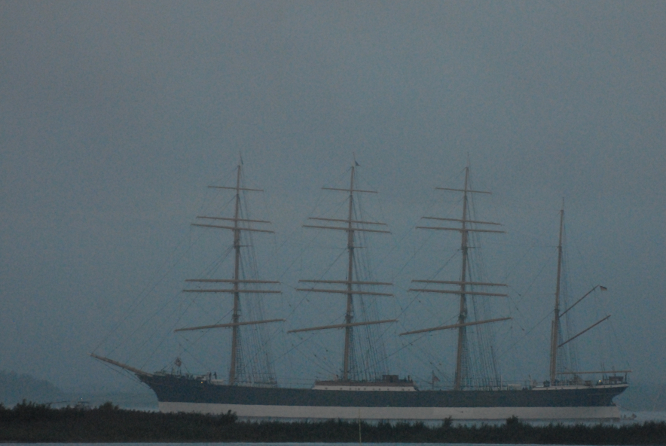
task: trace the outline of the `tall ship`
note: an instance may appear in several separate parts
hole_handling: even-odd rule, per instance
[[[175,331],[197,331],[226,329],[229,333],[230,351],[228,376],[220,377],[210,372],[194,375],[178,370],[149,372],[96,353],[92,357],[130,372],[155,392],[162,412],[235,413],[243,419],[337,419],[398,420],[502,420],[513,416],[526,420],[600,420],[620,418],[619,408],[612,400],[628,387],[627,370],[577,371],[575,362],[566,362],[566,349],[572,341],[607,320],[610,315],[564,340],[563,317],[599,286],[565,309],[561,297],[564,209],[560,213],[557,271],[551,325],[549,375],[545,381],[527,380],[521,384],[505,383],[496,369],[492,351],[479,353],[480,360],[472,360],[476,354],[470,338],[481,339],[481,348],[489,346],[482,329],[508,321],[509,317],[488,317],[484,300],[505,298],[504,284],[476,278],[476,271],[471,262],[471,239],[480,233],[501,234],[498,223],[479,220],[474,217],[471,199],[475,194],[490,194],[470,188],[469,167],[465,168],[463,188],[436,188],[444,193],[457,195],[462,208],[457,218],[423,216],[426,223],[416,229],[460,234],[458,276],[447,280],[415,278],[408,293],[453,297],[456,316],[452,323],[399,332],[401,339],[428,334],[455,336],[455,356],[437,360],[452,363],[452,383],[449,387],[434,386],[439,379],[433,372],[431,386],[418,385],[410,376],[402,377],[390,372],[383,347],[372,346],[374,329],[397,323],[398,319],[377,319],[369,308],[384,297],[390,297],[391,282],[377,280],[365,274],[357,254],[360,239],[367,245],[369,236],[389,232],[385,223],[366,219],[356,208],[358,194],[372,194],[377,192],[357,187],[357,163],[353,162],[347,187],[322,189],[348,197],[342,215],[332,218],[320,216],[310,217],[307,229],[342,232],[346,235],[344,276],[328,279],[301,279],[297,292],[329,296],[339,304],[342,318],[338,323],[291,329],[288,334],[334,330],[341,333],[342,356],[338,373],[324,380],[315,380],[308,388],[280,386],[268,361],[264,366],[257,365],[266,355],[249,354],[254,358],[251,362],[242,346],[242,341],[265,325],[283,323],[284,319],[263,317],[263,310],[245,311],[251,301],[267,294],[279,294],[279,282],[248,276],[243,250],[249,246],[242,239],[247,234],[270,231],[263,226],[271,222],[252,219],[242,208],[242,194],[260,191],[241,186],[242,165],[237,166],[235,186],[217,186],[234,194],[234,216],[199,216],[197,226],[232,232],[233,266],[230,278],[210,278],[188,279],[186,292],[223,294],[230,296],[231,308],[229,322],[180,328]],[[260,335],[258,344],[268,344],[267,335]]]

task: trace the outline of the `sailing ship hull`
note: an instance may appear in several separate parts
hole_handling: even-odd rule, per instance
[[[359,391],[234,386],[215,384],[203,379],[174,375],[152,375],[138,377],[155,392],[158,397],[160,412],[193,412],[217,414],[232,412],[243,418],[300,419],[355,419],[398,420],[442,420],[447,418],[463,420],[501,420],[514,416],[526,420],[589,420],[616,419],[620,418],[619,409],[611,400],[627,388],[627,383],[610,385],[539,388],[520,390],[474,390],[464,391],[430,390],[402,391],[371,390]]]

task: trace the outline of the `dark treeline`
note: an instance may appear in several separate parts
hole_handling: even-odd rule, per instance
[[[10,409],[0,405],[0,442],[243,442],[359,442],[359,423],[345,421],[301,422],[242,422],[232,413],[222,415],[170,414],[120,409],[109,402],[95,408],[76,407],[52,408],[48,405],[22,402]],[[453,443],[610,444],[666,444],[666,422],[620,425],[573,425],[553,424],[536,427],[511,417],[502,425],[457,425],[446,419],[438,426],[419,423],[360,423],[362,442]]]

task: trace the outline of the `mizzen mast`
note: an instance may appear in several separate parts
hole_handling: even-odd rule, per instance
[[[369,229],[363,225],[387,226],[385,223],[368,221],[354,220],[354,193],[377,193],[376,191],[355,189],[355,166],[351,166],[350,189],[325,187],[321,189],[349,193],[347,219],[341,219],[314,217],[310,217],[309,220],[337,223],[344,223],[344,225],[335,226],[315,225],[303,225],[303,227],[321,229],[347,231],[347,280],[299,280],[300,283],[311,283],[314,287],[308,288],[297,288],[297,291],[338,294],[346,294],[346,300],[345,323],[298,329],[287,331],[291,333],[330,329],[345,328],[342,381],[351,381],[351,362],[352,336],[354,327],[392,322],[397,320],[386,320],[354,322],[354,295],[393,296],[393,294],[355,289],[355,286],[367,285],[374,286],[389,286],[393,283],[355,280],[354,273],[354,253],[355,249],[354,236],[356,232],[385,233],[391,232],[383,229]],[[340,284],[345,285],[345,290],[322,288],[315,288],[314,284]]]
[[[256,220],[241,218],[241,192],[263,192],[263,189],[254,189],[241,187],[241,173],[242,167],[239,163],[237,167],[236,187],[209,186],[209,188],[233,190],[235,193],[234,218],[197,216],[198,219],[228,221],[232,222],[234,226],[211,224],[195,223],[191,224],[198,227],[224,229],[233,231],[234,269],[232,279],[187,279],[188,283],[210,284],[225,283],[230,284],[231,288],[199,288],[182,290],[188,293],[227,293],[233,296],[232,322],[227,324],[219,324],[177,329],[176,332],[217,328],[232,328],[230,365],[228,383],[233,386],[237,381],[238,376],[240,349],[240,338],[239,327],[247,325],[255,325],[285,321],[281,319],[277,319],[240,322],[241,310],[241,294],[280,294],[282,291],[272,290],[252,289],[240,288],[245,284],[279,284],[279,281],[272,281],[241,278],[241,231],[271,233],[275,231],[253,228],[248,225],[255,223],[267,224],[272,222],[264,220]]]
[[[462,219],[431,217],[422,217],[427,220],[460,222],[461,227],[447,227],[417,226],[417,229],[456,231],[461,232],[461,249],[462,257],[460,281],[412,280],[413,283],[448,285],[457,285],[459,289],[455,290],[420,288],[410,288],[410,291],[421,292],[459,295],[459,310],[456,324],[441,326],[402,333],[400,335],[408,335],[448,329],[458,329],[454,386],[454,390],[462,390],[467,376],[467,327],[507,320],[511,318],[500,318],[468,322],[467,296],[506,297],[505,293],[485,292],[473,290],[473,286],[496,287],[505,287],[506,284],[483,282],[476,282],[468,280],[469,270],[469,232],[504,233],[505,231],[481,228],[477,228],[476,225],[501,225],[498,223],[474,220],[469,219],[468,214],[469,205],[468,200],[470,194],[490,194],[490,192],[473,190],[469,188],[469,167],[465,167],[464,189],[435,188],[439,190],[459,192],[463,193],[463,202]]]
[[[609,319],[609,315],[594,323],[585,329],[570,337],[564,341],[560,341],[561,335],[561,321],[562,317],[597,289],[605,291],[606,287],[600,285],[596,285],[575,302],[563,311],[560,310],[561,294],[561,281],[563,261],[564,214],[564,204],[560,211],[560,219],[558,249],[557,277],[556,281],[555,302],[551,330],[550,363],[549,371],[550,385],[556,385],[558,375],[574,375],[575,378],[578,374],[600,373],[604,374],[609,373],[627,373],[631,370],[613,371],[584,372],[573,370],[562,370],[558,371],[558,355],[559,349]]]

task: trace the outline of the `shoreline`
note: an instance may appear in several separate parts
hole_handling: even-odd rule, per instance
[[[78,407],[52,408],[46,404],[23,402],[11,408],[0,406],[0,442],[49,443],[63,442],[74,443],[190,442],[299,443],[355,443],[360,441],[368,443],[441,443],[560,444],[594,445],[611,444],[663,444],[666,433],[666,421],[650,421],[629,423],[565,424],[561,423],[529,424],[514,417],[494,424],[459,424],[447,419],[437,424],[399,422],[395,423],[333,420],[323,421],[239,421],[235,414],[211,415],[184,413],[173,414],[122,409],[108,402],[94,408]]]

